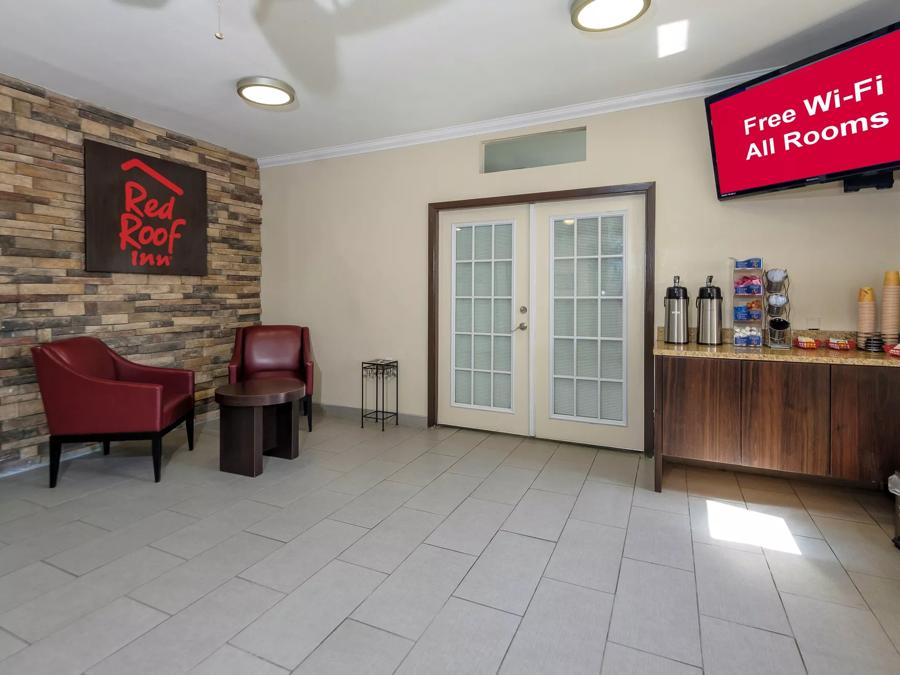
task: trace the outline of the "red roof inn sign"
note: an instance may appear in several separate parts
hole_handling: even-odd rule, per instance
[[[86,270],[92,272],[130,272],[135,273],[203,276],[207,274],[207,188],[205,171],[93,141],[84,141]]]

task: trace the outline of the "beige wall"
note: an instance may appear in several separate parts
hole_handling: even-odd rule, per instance
[[[805,328],[808,317],[820,317],[822,329],[853,329],[856,287],[880,284],[883,269],[900,267],[900,189],[844,195],[840,183],[719,203],[715,196],[702,99],[698,99],[588,118],[588,160],[582,163],[486,175],[479,173],[481,137],[263,170],[263,321],[309,324],[320,374],[316,398],[327,405],[359,406],[359,362],[366,357],[389,356],[401,359],[401,413],[426,414],[426,209],[428,202],[644,181],[657,181],[656,287],[657,322],[661,321],[661,297],[673,274],[680,274],[694,297],[706,274],[715,274],[726,288],[728,257],[764,256],[767,265],[788,267],[792,276],[793,325]],[[576,126],[568,123],[534,130]]]

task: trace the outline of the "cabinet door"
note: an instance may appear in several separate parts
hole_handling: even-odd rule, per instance
[[[747,466],[826,476],[830,471],[830,370],[828,365],[754,361],[743,361],[742,411],[742,464]]]
[[[831,470],[834,477],[883,484],[900,463],[900,369],[890,367],[858,366],[831,366]]]
[[[740,394],[741,370],[739,361],[709,358],[683,358],[663,358],[663,369],[661,443],[664,455],[709,461],[735,464],[740,462],[741,452],[740,425]]]

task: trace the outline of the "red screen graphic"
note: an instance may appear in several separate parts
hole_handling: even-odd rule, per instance
[[[900,29],[853,47],[726,98],[709,103],[709,116],[718,176],[720,196],[818,176],[900,161]]]

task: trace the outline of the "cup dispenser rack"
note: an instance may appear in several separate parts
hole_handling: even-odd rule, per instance
[[[790,301],[789,297],[790,279],[787,269],[778,269],[774,268],[766,271],[763,277],[765,300],[765,332],[766,338],[765,342],[768,347],[778,349],[790,349],[792,345],[792,334],[790,320]]]
[[[763,258],[752,258],[746,259],[730,258],[733,275],[732,291],[733,295],[732,317],[733,321],[733,344],[737,347],[762,347],[765,324],[764,310],[763,265]]]

